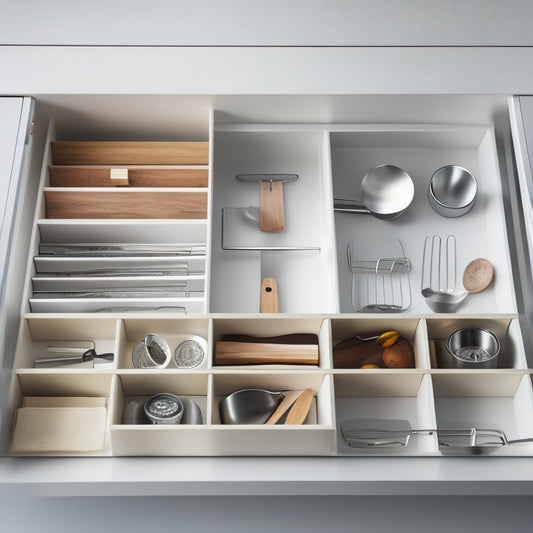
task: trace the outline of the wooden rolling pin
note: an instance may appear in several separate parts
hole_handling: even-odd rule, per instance
[[[289,364],[318,365],[319,359],[319,355],[318,344],[293,344],[254,342],[218,341],[215,348],[215,365],[222,365],[272,364]]]

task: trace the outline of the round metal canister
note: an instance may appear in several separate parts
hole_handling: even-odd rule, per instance
[[[179,424],[183,416],[184,410],[184,405],[180,398],[170,393],[160,393],[147,400],[144,405],[144,410],[147,417],[153,424]]]
[[[496,368],[498,363],[498,357],[500,350],[500,344],[499,340],[493,332],[483,328],[473,327],[469,327],[454,331],[448,338],[446,345],[447,350],[452,358],[452,367],[457,368],[474,368],[479,369]]]

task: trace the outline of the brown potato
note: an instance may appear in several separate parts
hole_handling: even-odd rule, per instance
[[[362,368],[367,367],[375,367],[382,368],[385,366],[382,359],[382,353],[381,351],[373,354],[368,357],[362,362],[361,367]]]
[[[402,337],[401,336],[394,345],[384,349],[382,356],[383,363],[390,368],[413,368],[415,365],[414,353],[411,345],[409,341]]]

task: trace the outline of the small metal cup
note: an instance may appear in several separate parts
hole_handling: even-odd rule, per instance
[[[452,368],[472,368],[481,369],[496,368],[498,363],[498,357],[500,350],[500,344],[499,340],[493,332],[486,329],[475,327],[458,329],[449,336],[446,345],[447,350],[452,357]]]
[[[477,192],[477,181],[473,174],[465,168],[458,165],[449,165],[439,168],[433,175],[430,181],[428,195],[430,204],[434,211],[442,216],[451,218],[463,216],[473,207]]]
[[[132,354],[132,361],[134,368],[165,368],[169,363],[171,359],[171,351],[166,341],[160,336],[156,334],[147,334],[144,339],[135,345]]]
[[[184,405],[180,398],[170,393],[162,393],[154,396],[147,400],[144,405],[144,410],[147,417],[153,424],[179,424],[183,416],[184,410]]]

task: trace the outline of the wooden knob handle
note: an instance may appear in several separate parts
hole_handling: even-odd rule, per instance
[[[261,285],[260,306],[260,313],[279,313],[279,307],[277,286],[276,282],[274,278],[264,278]]]

